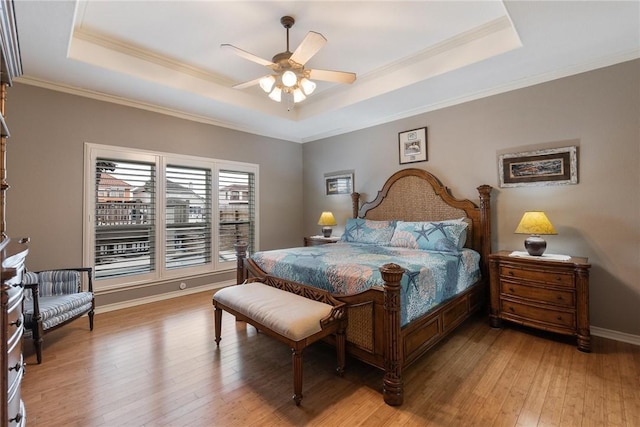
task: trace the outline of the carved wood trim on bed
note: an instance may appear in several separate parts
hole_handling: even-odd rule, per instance
[[[430,221],[465,218],[469,225],[466,246],[480,253],[481,279],[461,294],[437,306],[424,315],[402,327],[400,316],[400,280],[404,270],[393,263],[379,267],[384,284],[357,294],[347,295],[332,295],[338,300],[346,303],[348,312],[347,341],[347,351],[351,356],[384,370],[383,385],[383,398],[388,405],[401,405],[404,399],[403,370],[446,336],[486,302],[488,289],[488,256],[491,251],[490,196],[492,186],[482,185],[477,188],[480,201],[479,206],[469,200],[456,199],[440,180],[425,170],[410,168],[396,172],[388,179],[373,201],[360,205],[360,194],[352,193],[354,217],[377,220]],[[267,275],[250,258],[246,258],[246,246],[239,245],[237,249],[238,263],[238,284],[250,277],[263,277]],[[289,282],[283,279],[276,278],[271,280]]]

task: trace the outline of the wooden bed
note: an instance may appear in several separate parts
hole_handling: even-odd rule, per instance
[[[486,303],[488,291],[488,256],[491,250],[490,199],[491,185],[478,186],[479,206],[469,200],[457,200],[451,193],[435,176],[424,170],[411,168],[398,171],[388,179],[373,201],[360,205],[359,193],[352,193],[353,217],[374,220],[433,221],[465,217],[469,223],[466,246],[480,253],[481,279],[459,295],[437,306],[424,315],[402,327],[400,316],[400,282],[404,270],[396,264],[387,264],[380,267],[384,284],[357,294],[332,296],[346,303],[348,308],[347,353],[356,358],[383,370],[383,400],[390,405],[401,405],[404,400],[402,371],[451,332],[457,326]],[[237,281],[241,283],[250,277],[263,277],[267,275],[251,259],[246,257],[246,245],[240,244],[236,246],[238,261]],[[277,279],[283,289],[297,285],[284,279]]]

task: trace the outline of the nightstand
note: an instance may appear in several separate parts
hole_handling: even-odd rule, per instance
[[[314,246],[326,244],[331,243],[335,243],[340,240],[340,237],[336,237],[334,236],[327,238],[319,235],[317,236],[304,237],[304,246]]]
[[[587,258],[571,257],[565,261],[553,260],[537,257],[520,257],[510,256],[511,251],[500,251],[489,256],[490,274],[490,323],[492,327],[500,327],[503,319],[531,327],[561,334],[576,336],[578,349],[585,352],[590,352],[591,343],[589,319],[589,264]]]

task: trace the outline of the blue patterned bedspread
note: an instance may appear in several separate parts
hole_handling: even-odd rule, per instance
[[[480,255],[473,250],[465,249],[459,253],[453,253],[353,243],[338,242],[333,244],[258,252],[250,256],[261,269],[270,275],[313,286],[337,294],[355,294],[376,285],[382,286],[384,282],[378,267],[388,263],[395,263],[406,269],[401,282],[401,300],[402,304],[401,319],[403,325],[427,312],[436,305],[454,296],[467,288],[480,278],[479,263]]]

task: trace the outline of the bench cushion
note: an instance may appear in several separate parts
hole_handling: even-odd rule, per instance
[[[330,314],[332,309],[331,305],[316,301],[257,282],[232,286],[221,289],[215,293],[213,299],[233,310],[245,315],[277,333],[294,341],[299,341],[322,330],[319,320]]]

